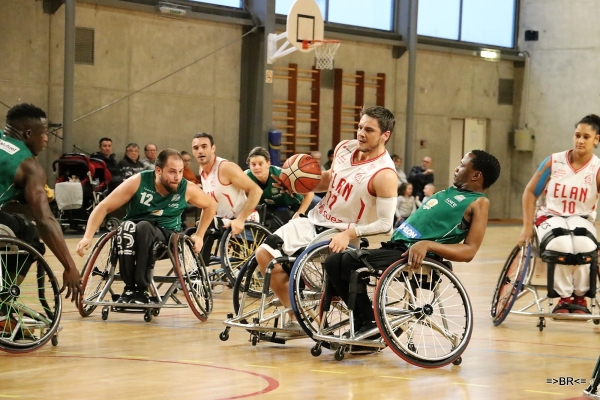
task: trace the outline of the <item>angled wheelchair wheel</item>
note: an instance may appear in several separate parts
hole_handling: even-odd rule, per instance
[[[233,236],[230,227],[226,229],[221,239],[220,244],[219,252],[221,260],[222,266],[231,284],[234,284],[238,273],[242,265],[249,257],[253,255],[264,240],[271,232],[265,227],[259,224],[252,222],[246,222],[244,229],[240,234]]]
[[[410,271],[404,259],[391,265],[380,278],[375,292],[374,308],[377,325],[387,345],[399,356],[411,364],[426,368],[441,367],[450,363],[460,363],[460,357],[468,345],[473,327],[473,321],[471,304],[464,288],[457,278],[445,265],[430,259],[425,259],[419,268]]]
[[[200,256],[195,254],[193,243],[190,238],[184,235],[176,234],[171,236],[171,247],[175,270],[179,278],[182,290],[187,301],[195,316],[202,321],[206,321],[213,308],[213,302],[211,286],[206,268]]]
[[[116,256],[114,262],[111,259],[111,253],[115,237],[116,231],[110,231],[99,238],[89,255],[83,268],[81,273],[82,279],[82,291],[76,300],[79,312],[82,317],[86,317],[92,314],[98,305],[86,304],[83,302],[98,302],[103,300],[107,294],[111,301],[113,293],[111,288],[107,287],[108,283],[116,268]]]
[[[30,245],[16,238],[0,236],[0,349],[12,353],[20,353],[32,351],[41,347],[49,341],[57,342],[56,336],[62,311],[62,303],[59,284],[48,264],[40,253]],[[20,283],[19,275],[25,275],[25,269],[32,267]]]
[[[531,255],[531,245],[521,247],[515,246],[508,257],[502,270],[493,296],[490,314],[493,322],[494,326],[498,326],[505,320],[516,300],[522,288],[523,282],[527,272]]]
[[[290,277],[289,291],[292,308],[297,320],[305,332],[312,338],[314,334],[318,332],[325,335],[341,336],[349,328],[349,316],[347,307],[341,299],[336,298],[332,299],[330,307],[328,311],[322,310],[322,300],[324,292],[324,270],[322,264],[331,253],[329,247],[329,241],[323,241],[310,246],[302,252],[295,262]],[[330,342],[323,342],[322,347],[330,348]],[[323,330],[319,332],[321,328],[321,321],[323,321]]]
[[[253,255],[247,262],[243,264],[236,278],[233,288],[233,301],[234,311],[236,315],[240,315],[240,309],[249,316],[248,319],[257,315],[256,313],[261,304],[263,281],[261,277],[259,281],[257,277],[258,267],[258,263]],[[266,296],[265,305],[265,310],[273,309],[273,307],[282,306],[271,290]],[[247,323],[247,320],[242,320],[241,323]]]

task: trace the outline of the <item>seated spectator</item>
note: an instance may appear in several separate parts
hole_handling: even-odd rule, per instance
[[[334,149],[330,149],[329,151],[328,149],[327,156],[328,160],[323,165],[322,170],[327,170],[331,169],[334,157]]]
[[[398,227],[405,220],[419,207],[421,206],[421,202],[416,197],[412,195],[413,191],[412,184],[408,183],[402,183],[398,189],[398,198],[396,210],[395,214],[396,218],[396,222],[394,227]]]
[[[403,159],[395,153],[392,157],[398,177],[398,186],[399,186],[403,183],[408,183],[408,181],[405,173],[402,167],[402,165]]]
[[[113,177],[120,175],[119,167],[117,162],[115,158],[115,154],[112,151],[112,141],[109,137],[104,137],[99,140],[99,151],[94,153],[89,157],[96,158],[104,161],[108,169]]]
[[[421,202],[422,204],[426,204],[426,203],[431,196],[435,193],[435,185],[434,185],[430,183],[430,184],[425,185],[423,192],[424,193],[424,197],[422,201]]]
[[[126,148],[125,156],[120,160],[118,164],[121,176],[122,176],[126,179],[146,169],[143,163],[139,159],[139,146],[135,143],[129,143]]]
[[[145,155],[145,159],[140,160],[144,165],[147,170],[154,170],[155,168],[156,159],[157,153],[157,148],[155,144],[150,143],[145,145],[144,149]]]
[[[190,168],[191,162],[191,156],[188,152],[184,151],[180,151],[183,161],[184,165],[183,176],[185,179],[197,185],[200,184],[200,177],[194,174],[193,170]]]

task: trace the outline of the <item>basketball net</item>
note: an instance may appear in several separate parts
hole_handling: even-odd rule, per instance
[[[334,65],[334,60],[335,54],[341,43],[340,41],[336,40],[315,40],[311,41],[303,41],[303,49],[314,49],[316,61],[316,69],[333,69]]]

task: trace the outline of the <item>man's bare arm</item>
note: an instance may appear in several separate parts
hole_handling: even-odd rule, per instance
[[[186,192],[186,201],[195,206],[202,209],[201,217],[195,234],[200,237],[204,237],[205,233],[214,217],[216,213],[216,203],[213,198],[208,195],[195,185],[188,184]]]

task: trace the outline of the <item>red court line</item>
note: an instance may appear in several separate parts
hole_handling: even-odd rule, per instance
[[[121,360],[140,362],[150,362],[170,364],[187,365],[204,367],[224,370],[238,372],[255,376],[267,381],[267,386],[261,390],[251,393],[228,397],[221,398],[218,400],[227,400],[251,397],[270,392],[278,388],[280,383],[274,378],[254,372],[237,369],[226,367],[208,365],[204,364],[165,360],[147,360],[134,358],[120,357],[103,357],[81,356],[55,355],[50,356],[42,355],[36,355],[32,354],[28,357],[43,358],[63,358],[86,359]],[[23,358],[27,356],[19,356]]]

